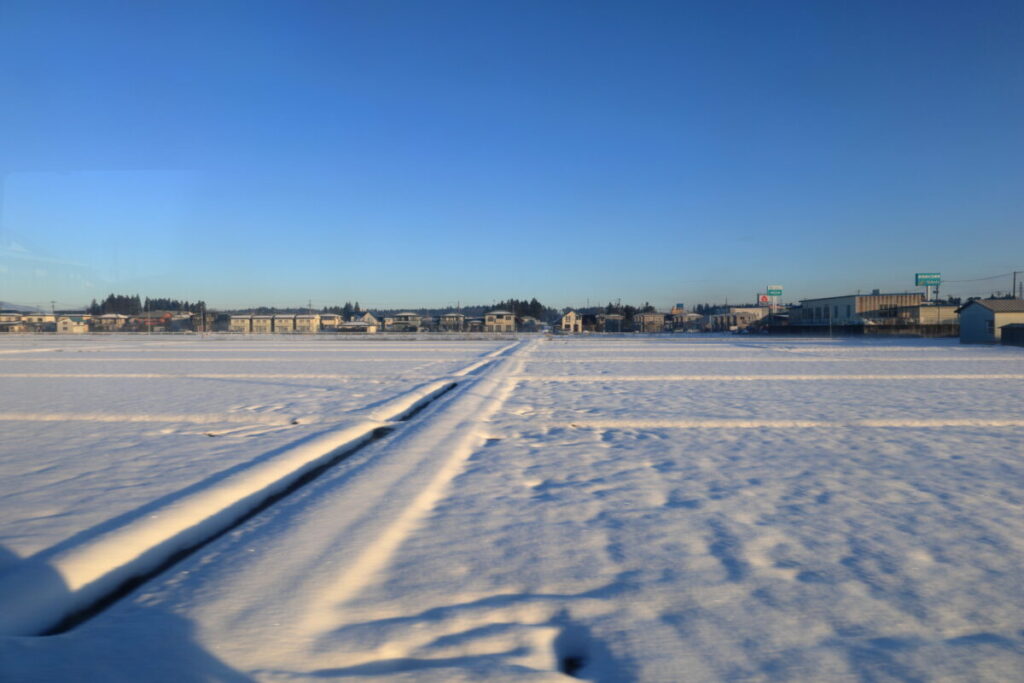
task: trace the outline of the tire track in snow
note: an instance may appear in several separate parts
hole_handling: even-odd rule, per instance
[[[293,444],[273,456],[214,484],[177,499],[143,516],[54,554],[44,552],[0,574],[0,635],[42,635],[67,623],[66,629],[115,601],[126,587],[130,589],[181,559],[292,490],[291,486],[304,484],[304,476],[318,472],[373,439],[381,429],[414,415],[421,407],[453,388],[463,378],[491,363],[518,346],[518,342],[496,350],[459,371],[402,394],[365,411],[339,427]],[[59,575],[64,585],[57,591],[49,577]]]
[[[403,433],[389,446],[389,450],[401,452],[403,461],[409,463],[389,486],[379,487],[374,497],[382,502],[379,513],[369,514],[356,524],[375,525],[386,519],[381,528],[361,536],[374,538],[363,550],[349,559],[333,581],[304,612],[307,616],[298,630],[316,633],[328,632],[338,625],[337,612],[379,575],[398,549],[443,496],[450,483],[462,470],[465,462],[488,438],[481,428],[482,424],[501,409],[518,383],[512,373],[520,371],[525,359],[519,354],[530,354],[538,342],[532,341],[470,385],[464,388],[428,420]],[[393,501],[404,499],[410,501],[403,506],[395,506]]]

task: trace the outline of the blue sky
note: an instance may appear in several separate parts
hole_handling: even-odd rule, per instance
[[[418,307],[530,297],[558,306],[613,300],[656,303],[749,300],[767,284],[784,284],[787,299],[872,289],[911,290],[915,271],[940,271],[948,280],[973,279],[1024,267],[1024,2],[390,2],[208,2],[4,0],[0,5],[0,301],[73,305],[113,292],[196,299],[218,306],[333,304],[355,299],[365,306]],[[982,294],[1009,287],[1007,280],[948,284],[950,294]]]

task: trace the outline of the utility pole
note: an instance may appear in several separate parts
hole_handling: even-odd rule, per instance
[[[50,301],[51,305],[51,315],[54,315],[55,317],[55,301],[53,300]]]

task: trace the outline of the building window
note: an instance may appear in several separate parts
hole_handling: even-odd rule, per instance
[[[987,320],[986,323],[986,329],[989,334],[993,334],[994,336],[994,331],[995,327],[994,324],[994,320]]]

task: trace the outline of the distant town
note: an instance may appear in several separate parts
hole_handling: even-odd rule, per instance
[[[690,308],[681,302],[663,312],[648,303],[638,306],[609,303],[605,306],[553,309],[536,300],[509,299],[492,307],[474,306],[408,310],[363,310],[357,302],[315,310],[311,307],[290,309],[260,308],[220,311],[210,310],[205,303],[112,294],[82,310],[42,311],[25,307],[0,309],[0,334],[171,333],[218,333],[244,335],[373,335],[383,333],[406,334],[496,334],[537,333],[561,335],[614,334],[720,333],[831,336],[868,335],[894,335],[928,337],[959,337],[961,342],[1024,345],[1024,298],[1012,296],[940,300],[928,297],[929,292],[871,293],[804,299],[795,304],[778,303],[783,288],[772,285],[752,303],[740,305],[698,304]]]

